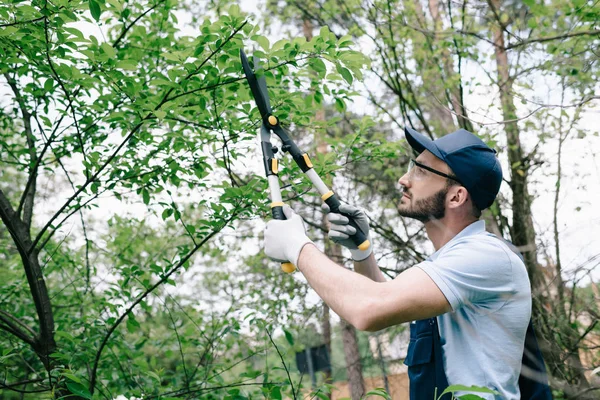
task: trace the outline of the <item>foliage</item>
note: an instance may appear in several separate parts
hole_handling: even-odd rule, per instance
[[[2,359],[4,388],[47,397],[181,396],[201,393],[205,398],[241,397],[247,388],[278,399],[286,391],[285,376],[269,369],[232,373],[238,360],[264,354],[266,347],[246,345],[248,324],[241,323],[237,289],[214,288],[205,297],[177,292],[182,283],[198,274],[202,275],[194,290],[210,289],[212,265],[225,271],[228,261],[219,256],[221,243],[213,238],[232,232],[241,221],[263,214],[265,181],[247,174],[244,164],[255,163],[252,140],[260,119],[241,71],[240,49],[252,42],[261,46],[253,54],[261,59],[278,114],[296,124],[307,124],[324,93],[334,96],[340,109],[352,93],[346,84],[359,77],[366,58],[342,45],[326,28],[313,41],[284,40],[271,44],[235,5],[211,19],[207,18],[193,26],[194,34],[182,28],[177,16],[190,5],[171,0],[135,4],[117,0],[89,2],[15,2],[0,4],[0,67],[5,83],[0,120],[0,144],[3,167],[0,197],[3,223],[11,234],[1,231],[3,266],[6,272],[0,287]],[[305,86],[315,90],[311,102],[299,95]],[[137,216],[117,213],[126,204]],[[219,276],[226,287],[227,275]]]

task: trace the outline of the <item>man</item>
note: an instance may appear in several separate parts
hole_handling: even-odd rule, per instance
[[[374,331],[409,321],[418,321],[411,324],[411,341],[405,362],[409,367],[411,399],[432,399],[450,384],[473,385],[490,388],[498,392],[497,399],[520,399],[519,380],[526,333],[531,315],[531,294],[527,271],[521,259],[501,240],[485,231],[485,222],[479,220],[482,211],[492,204],[498,192],[502,179],[501,168],[494,151],[476,136],[462,129],[434,141],[409,128],[404,130],[409,144],[420,155],[410,162],[408,172],[398,180],[403,189],[398,209],[401,215],[423,221],[428,236],[436,251],[426,261],[406,270],[391,281],[386,280],[377,265],[371,247],[361,252],[349,238],[355,231],[343,215],[329,214],[331,239],[349,248],[354,260],[355,273],[337,265],[315,247],[306,235],[302,219],[286,206],[286,221],[271,220],[267,225],[265,233],[265,253],[274,260],[294,262],[317,293],[337,314],[360,330]],[[345,205],[341,211],[351,215],[368,236],[368,220],[363,211]]]

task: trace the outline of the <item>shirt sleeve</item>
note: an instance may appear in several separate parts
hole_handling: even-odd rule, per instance
[[[502,307],[509,295],[514,294],[516,290],[513,280],[512,261],[504,248],[500,245],[484,239],[480,240],[467,239],[453,244],[448,249],[444,248],[437,258],[432,261],[424,261],[416,266],[426,272],[443,293],[454,311],[467,305],[475,305],[486,308],[490,311]]]

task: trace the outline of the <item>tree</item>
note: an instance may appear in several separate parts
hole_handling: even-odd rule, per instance
[[[0,143],[4,182],[0,190],[0,216],[4,226],[2,259],[8,272],[2,286],[0,325],[5,374],[4,391],[49,393],[56,397],[112,397],[116,393],[138,396],[202,388],[207,392],[227,389],[209,389],[224,378],[210,361],[219,347],[214,342],[240,330],[235,318],[225,312],[214,314],[219,323],[204,327],[198,321],[210,322],[210,312],[193,311],[167,288],[218,251],[210,242],[241,220],[260,215],[266,203],[264,179],[248,178],[237,171],[260,119],[242,75],[239,51],[250,39],[263,47],[254,54],[264,59],[267,79],[278,97],[277,111],[293,115],[293,122],[307,122],[313,110],[286,88],[291,85],[299,88],[311,80],[302,70],[319,65],[319,57],[348,57],[339,62],[349,74],[358,74],[362,62],[325,30],[312,41],[282,41],[272,46],[235,6],[198,24],[199,36],[187,36],[178,28],[177,13],[187,6],[173,1],[129,4],[118,0],[102,3],[93,0],[64,3],[34,2],[0,5],[1,69],[7,94],[0,113]],[[164,362],[168,365],[178,347],[182,363],[172,362],[167,369],[170,380],[161,376],[161,360],[152,353],[143,335],[152,336],[154,321],[175,334],[169,343],[151,347],[171,352]],[[143,210],[151,224],[172,224],[166,235],[112,216],[121,203]],[[116,226],[118,239],[102,241],[100,232]],[[196,327],[206,341],[182,340],[183,335],[193,335]],[[187,358],[185,352],[196,346],[201,353]],[[103,254],[110,254],[105,263],[98,262]],[[96,206],[102,213],[92,218]],[[319,79],[316,88],[327,82]]]

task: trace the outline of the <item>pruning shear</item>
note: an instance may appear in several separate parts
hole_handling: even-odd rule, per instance
[[[270,143],[271,131],[281,139],[283,152],[289,152],[296,163],[309,179],[320,194],[322,199],[330,207],[330,212],[339,213],[347,217],[350,225],[356,229],[356,233],[351,238],[360,250],[367,250],[371,244],[352,216],[339,212],[340,201],[336,194],[331,190],[327,186],[313,169],[313,165],[307,153],[303,153],[281,125],[279,120],[273,113],[271,107],[264,75],[257,77],[250,66],[246,54],[240,49],[240,55],[245,75],[262,118],[262,123],[260,131],[261,146],[265,171],[268,180],[271,202],[270,206],[273,218],[279,220],[286,220],[283,210],[283,204],[278,175],[278,161],[274,156],[278,149]],[[289,262],[281,263],[282,270],[287,273],[295,272],[296,266]],[[258,69],[258,59],[254,57],[254,67]]]

